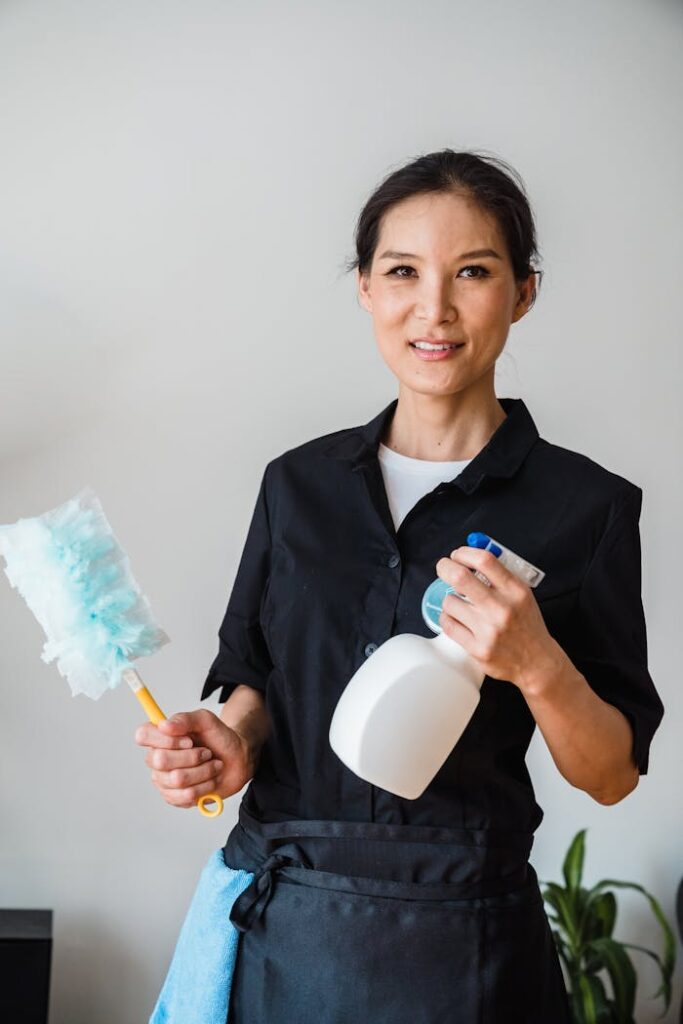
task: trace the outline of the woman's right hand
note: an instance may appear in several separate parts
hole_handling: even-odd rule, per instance
[[[157,726],[147,722],[138,727],[135,734],[136,744],[149,748],[144,760],[151,770],[151,779],[166,801],[174,807],[193,808],[201,796],[215,791],[224,799],[239,792],[250,779],[254,773],[253,753],[246,738],[227,725],[213,713],[205,709],[181,713],[159,722]]]

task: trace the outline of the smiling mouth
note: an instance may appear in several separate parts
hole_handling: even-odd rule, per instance
[[[441,351],[463,347],[465,343],[447,343],[432,345],[425,343],[408,342],[410,346],[420,351]]]

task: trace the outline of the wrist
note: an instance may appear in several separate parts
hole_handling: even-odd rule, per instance
[[[568,671],[577,672],[567,656],[555,639],[549,636],[549,643],[540,655],[532,659],[522,674],[515,682],[525,698],[529,700],[539,700],[554,695],[566,684]]]
[[[241,745],[244,757],[247,764],[250,776],[254,773],[258,763],[261,751],[265,738],[262,732],[254,728],[252,724],[245,718],[238,723],[230,726]]]

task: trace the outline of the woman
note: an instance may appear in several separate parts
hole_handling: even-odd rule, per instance
[[[522,399],[496,398],[493,373],[511,326],[528,312],[535,298],[535,228],[523,187],[503,161],[447,150],[421,157],[390,175],[367,201],[356,228],[359,300],[371,315],[380,352],[398,381],[398,397],[366,424],[319,437],[282,454],[267,465],[202,699],[221,687],[221,717],[201,709],[137,731],[155,784],[170,805],[191,808],[200,795],[216,790],[226,798],[250,782],[224,850],[225,864],[255,872],[254,883],[235,901],[230,918],[241,932],[229,1013],[230,1024],[370,1022],[377,1024],[495,1021],[555,1024],[570,1020],[563,979],[529,853],[541,815],[523,758],[537,723],[562,776],[602,804],[614,804],[632,791],[647,768],[649,744],[664,711],[647,669],[646,634],[640,595],[639,517],[642,489],[585,456],[542,440]],[[408,801],[356,778],[330,750],[330,719],[344,687],[364,659],[396,632],[431,635],[420,616],[421,596],[436,574],[472,601],[447,596],[440,624],[487,672],[477,710],[455,748],[421,798]],[[470,530],[488,533],[547,573],[534,592],[486,552],[465,546]]]

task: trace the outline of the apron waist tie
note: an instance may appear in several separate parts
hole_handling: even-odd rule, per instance
[[[311,867],[310,861],[300,851],[297,857],[279,853],[274,853],[267,857],[255,873],[254,878],[247,888],[241,893],[233,904],[228,918],[240,932],[246,932],[262,914],[272,895],[275,880],[273,875],[281,866],[288,865],[302,867]]]

